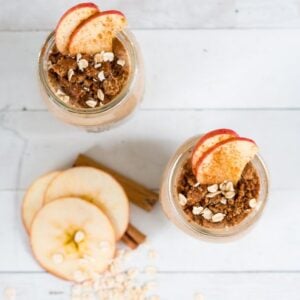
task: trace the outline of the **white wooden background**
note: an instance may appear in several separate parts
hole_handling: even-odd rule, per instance
[[[20,205],[24,191],[33,179],[47,171],[69,165],[79,152],[86,152],[105,163],[154,189],[158,189],[161,175],[167,160],[179,145],[190,136],[218,127],[229,127],[256,140],[271,172],[272,188],[268,205],[262,218],[253,231],[241,240],[226,244],[211,244],[192,239],[179,231],[164,217],[159,206],[150,215],[133,206],[132,220],[149,236],[152,247],[158,251],[158,294],[165,300],[178,300],[193,299],[194,293],[201,292],[206,300],[267,299],[300,299],[300,243],[299,224],[300,108],[300,0],[172,0],[153,1],[125,0],[103,1],[103,8],[121,9],[126,13],[142,48],[147,70],[146,94],[140,110],[127,124],[108,132],[93,134],[62,124],[47,112],[38,91],[36,71],[38,51],[49,30],[53,27],[62,11],[76,1],[17,0],[9,1],[0,0],[0,205],[0,300],[6,287],[12,287],[17,289],[17,300],[65,300],[69,288],[67,284],[43,272],[31,256],[20,220]],[[137,252],[135,260],[137,265],[144,264],[144,258]]]

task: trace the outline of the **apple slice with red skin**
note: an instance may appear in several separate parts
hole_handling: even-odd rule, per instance
[[[225,140],[229,139],[233,137],[238,137],[238,134],[234,131],[230,129],[218,129],[209,132],[202,136],[197,143],[194,148],[191,159],[193,173],[196,175],[196,167],[198,162],[204,153],[209,149],[218,143]]]
[[[127,23],[125,16],[119,11],[115,10],[108,10],[110,11],[99,12],[90,17],[86,20],[81,23],[73,32],[70,38],[70,42],[68,47],[69,53],[73,55],[78,53],[93,54],[103,51],[112,51],[112,41],[116,33],[123,30]]]
[[[67,53],[69,41],[70,41],[70,37],[72,33],[78,26],[82,22],[99,11],[98,7],[93,3],[81,3],[72,7],[63,14],[59,21],[55,31],[55,40],[57,49],[62,53]]]
[[[200,184],[212,184],[221,183],[227,180],[231,181],[235,184],[238,182],[247,163],[251,161],[258,151],[258,148],[254,141],[250,139],[241,137],[235,137],[218,143],[203,154],[197,164],[196,171],[197,171],[196,175],[197,179]]]

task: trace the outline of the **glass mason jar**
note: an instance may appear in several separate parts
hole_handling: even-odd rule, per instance
[[[104,106],[93,108],[78,108],[72,107],[63,102],[54,92],[51,88],[48,78],[48,59],[50,52],[54,45],[55,41],[55,35],[53,31],[47,38],[40,52],[38,64],[38,69],[42,95],[49,109],[56,117],[65,122],[77,126],[82,127],[90,131],[104,131],[120,123],[133,113],[137,107],[143,96],[144,90],[144,70],[142,58],[140,50],[134,35],[128,30],[124,30],[115,36],[123,45],[127,52],[130,66],[130,70],[129,77],[126,84],[118,95],[111,102]]]
[[[223,242],[232,240],[240,236],[251,228],[261,215],[263,211],[267,201],[269,186],[269,177],[268,172],[262,158],[257,154],[252,161],[252,163],[258,174],[260,181],[260,189],[256,207],[252,211],[247,217],[238,224],[234,226],[225,228],[207,228],[192,221],[188,221],[187,217],[179,203],[177,188],[177,183],[182,171],[182,169],[187,160],[190,159],[193,149],[199,139],[199,135],[188,140],[182,145],[179,148],[167,164],[163,177],[160,192],[160,200],[164,212],[170,221],[174,223],[177,227],[186,233],[194,237],[210,241],[219,241]]]

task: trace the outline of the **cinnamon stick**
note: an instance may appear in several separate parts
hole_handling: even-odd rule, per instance
[[[129,224],[129,225],[123,237],[122,236],[122,241],[126,243],[131,249],[134,249],[144,242],[146,238],[146,236],[135,227],[131,224]]]
[[[151,211],[158,200],[158,194],[148,189],[139,183],[119,173],[84,155],[80,154],[75,161],[74,166],[89,166],[100,169],[111,174],[116,180],[120,182],[129,198],[130,201],[141,208],[147,211]]]

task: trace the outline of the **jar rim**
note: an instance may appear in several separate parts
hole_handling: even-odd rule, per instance
[[[130,69],[129,76],[126,83],[123,87],[121,91],[112,101],[105,105],[100,107],[92,108],[75,108],[68,105],[61,100],[54,92],[49,85],[48,82],[47,66],[46,66],[49,53],[52,48],[55,41],[55,31],[52,31],[47,37],[40,51],[38,59],[38,71],[40,80],[49,98],[54,103],[59,107],[70,113],[76,114],[89,115],[91,116],[100,114],[108,111],[115,108],[123,103],[127,98],[134,83],[136,79],[136,75],[138,71],[137,62],[137,55],[135,47],[133,44],[135,42],[135,38],[131,32],[127,28],[122,31],[117,33],[116,38],[122,43],[126,50],[128,54],[130,62]]]
[[[178,149],[167,165],[161,189],[160,197],[165,214],[181,229],[193,236],[199,238],[203,238],[212,241],[224,240],[225,241],[237,236],[246,231],[258,220],[262,213],[267,202],[269,190],[269,174],[266,166],[261,156],[257,154],[252,161],[260,179],[260,187],[258,205],[246,218],[236,225],[225,228],[215,229],[217,228],[208,228],[200,225],[193,221],[189,221],[178,201],[178,195],[176,200],[175,193],[177,196],[177,184],[180,172],[192,152],[194,145],[198,141],[200,136],[194,136],[188,140],[182,145]],[[173,211],[166,212],[168,205],[168,209]],[[164,205],[165,200],[167,203]]]

